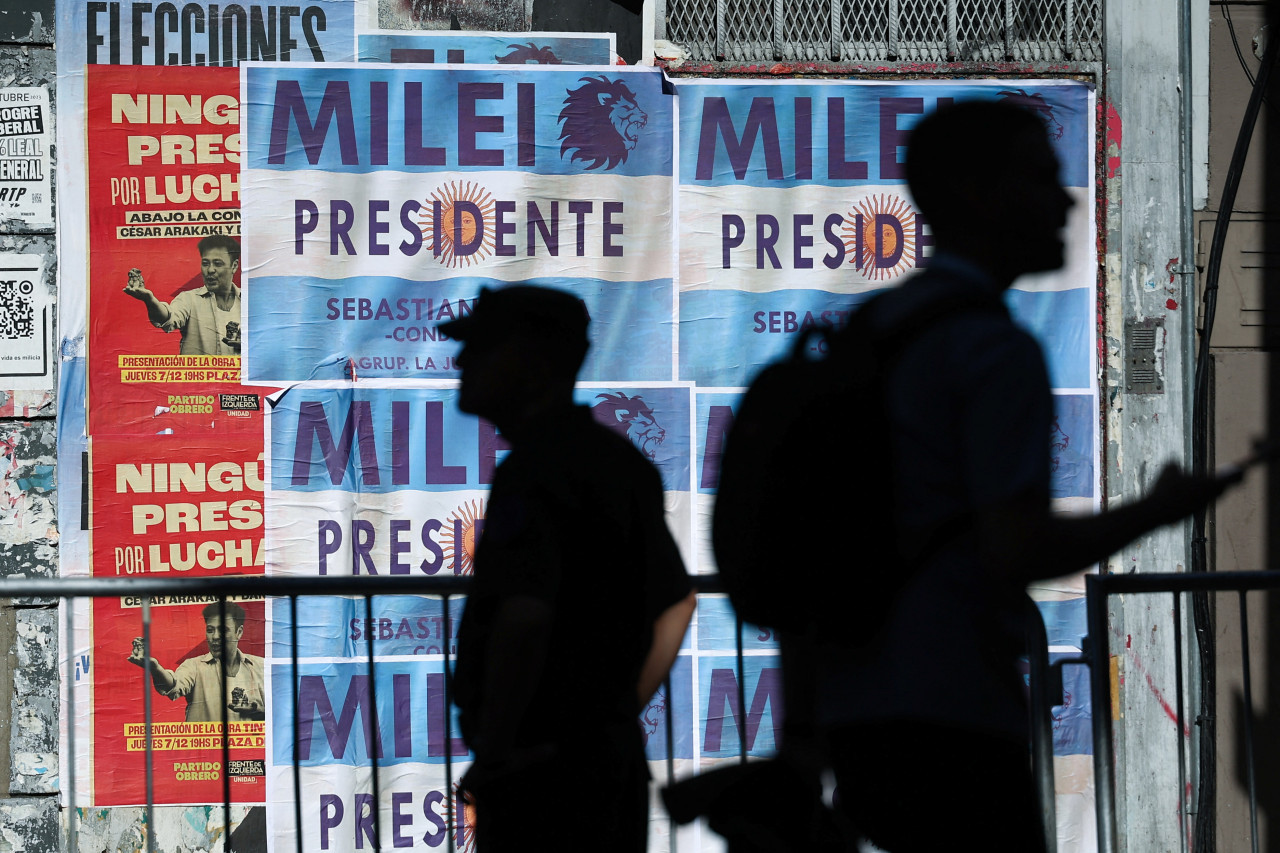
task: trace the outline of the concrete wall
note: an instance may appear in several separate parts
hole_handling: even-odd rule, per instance
[[[7,602],[0,609],[0,683],[6,690],[0,701],[0,736],[10,748],[0,751],[0,783],[6,787],[0,798],[0,852],[51,853],[59,848],[58,789],[58,722],[57,609],[51,603],[29,601]],[[57,574],[57,544],[54,393],[0,389],[0,576],[51,576]],[[0,14],[0,87],[44,86],[54,98],[53,1],[8,3]],[[53,294],[57,268],[53,227],[28,228],[16,220],[0,218],[0,253],[36,254],[44,257],[44,286]]]

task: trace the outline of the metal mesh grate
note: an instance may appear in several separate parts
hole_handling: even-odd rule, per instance
[[[666,13],[666,38],[684,46],[695,58],[716,59],[716,17],[715,3],[704,0],[667,0]]]
[[[724,24],[726,60],[766,61],[773,58],[774,8],[773,0],[721,0],[725,7]],[[713,0],[708,5],[715,5]]]
[[[782,25],[782,59],[794,60],[824,61],[831,59],[832,30],[831,13],[832,3],[828,0],[793,0],[785,4]]]
[[[888,3],[868,3],[863,0],[843,0],[841,8],[841,33],[842,59],[849,61],[882,61],[888,58]]]
[[[666,38],[684,47],[694,59],[741,61],[807,61],[900,62],[1101,61],[1103,0],[664,0],[659,0],[659,11],[664,17]]]

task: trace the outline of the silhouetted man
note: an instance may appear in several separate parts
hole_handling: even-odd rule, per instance
[[[694,595],[664,517],[662,486],[658,472],[627,439],[596,423],[587,408],[573,404],[574,379],[586,352],[589,317],[582,301],[562,291],[519,285],[481,292],[472,313],[439,326],[446,335],[461,340],[459,408],[494,422],[512,447],[496,471],[475,560],[474,582],[459,631],[455,689],[463,736],[476,758],[462,785],[475,797],[477,845],[480,853],[528,849],[534,827],[556,827],[555,849],[591,851],[644,851],[648,816],[648,775],[637,714],[660,684],[675,657],[694,607]]]
[[[1053,404],[1042,353],[1032,336],[1013,324],[1000,298],[1020,275],[1060,268],[1063,262],[1062,230],[1073,202],[1058,181],[1058,164],[1040,116],[1007,103],[971,101],[942,109],[921,121],[909,140],[907,174],[913,198],[932,227],[936,250],[924,272],[871,304],[873,329],[899,329],[941,299],[967,306],[920,327],[888,368],[886,405],[891,428],[892,496],[901,565],[915,567],[876,640],[854,650],[829,650],[820,664],[819,717],[828,729],[841,806],[861,833],[892,853],[951,849],[962,838],[994,852],[1043,850],[1043,835],[1030,767],[1028,713],[1017,662],[1024,649],[1025,584],[1085,568],[1147,531],[1181,518],[1219,493],[1226,483],[1190,477],[1166,468],[1149,496],[1106,514],[1081,518],[1056,517],[1050,510],[1050,444]]]

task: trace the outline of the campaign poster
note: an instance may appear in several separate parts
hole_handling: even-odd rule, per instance
[[[386,30],[358,34],[358,57],[361,62],[532,65],[607,65],[613,62],[615,35],[611,33],[594,34],[527,32],[461,32],[457,31],[411,32]]]
[[[90,232],[89,345],[89,433],[261,433],[261,398],[240,387],[241,291],[239,76],[235,69],[207,69],[93,66],[87,70],[88,127],[95,140],[89,155]]]
[[[146,712],[145,665],[153,673],[151,742],[155,804],[198,804],[223,800],[223,778],[229,778],[234,803],[262,803],[265,797],[266,615],[262,596],[229,597],[224,612],[216,596],[168,595],[150,601],[150,649],[145,649],[141,597],[98,598],[93,600],[90,656],[86,663],[91,683],[91,713],[80,722],[90,727],[87,740],[92,756],[92,802],[96,805],[135,805],[145,803]],[[94,437],[91,442],[92,492],[90,514],[93,577],[188,578],[228,575],[260,575],[263,571],[264,472],[260,439],[205,436],[155,439],[140,447],[136,439]],[[230,765],[223,764],[223,706],[227,710]]]
[[[483,66],[426,67],[362,64],[350,66],[251,66],[244,71],[246,159],[243,172],[245,224],[245,381],[270,383],[359,378],[456,378],[456,344],[437,332],[438,322],[469,313],[480,290],[522,281],[556,287],[583,298],[592,317],[593,346],[578,378],[583,381],[669,381],[674,378],[674,298],[671,251],[673,98],[661,72],[652,69]]]
[[[1011,100],[1036,111],[1045,121],[1062,166],[1061,178],[1075,201],[1065,236],[1070,255],[1063,270],[1019,281],[1007,300],[1016,319],[1028,326],[1044,346],[1055,387],[1088,389],[1092,380],[1096,249],[1093,237],[1093,93],[1087,85],[1068,81],[934,81],[925,82],[679,80],[679,273],[680,377],[708,386],[745,386],[761,367],[785,353],[796,334],[814,325],[842,326],[851,309],[875,291],[900,284],[910,273],[926,265],[932,253],[931,229],[916,209],[906,186],[903,159],[908,135],[918,118],[945,102],[978,98]]]
[[[44,257],[36,254],[0,253],[0,390],[53,390],[53,296],[44,281]]]
[[[0,87],[0,221],[15,220],[27,228],[51,227],[53,223],[51,155],[51,143],[54,138],[53,116],[50,107],[48,87]]]
[[[294,843],[292,800],[295,771],[302,796],[304,846],[330,850],[356,850],[372,836],[372,758],[377,755],[382,828],[404,846],[425,849],[441,844],[448,812],[453,814],[457,847],[469,850],[470,831],[466,806],[449,786],[444,765],[446,753],[453,759],[453,782],[466,770],[468,754],[444,697],[445,654],[456,655],[457,626],[466,601],[425,596],[377,596],[368,604],[356,597],[303,598],[297,604],[298,671],[288,658],[295,625],[288,601],[273,601],[270,622],[270,823],[276,843]],[[470,576],[476,543],[483,534],[489,485],[509,446],[493,425],[457,411],[457,390],[336,384],[295,386],[277,396],[270,415],[270,478],[267,488],[267,567],[270,574],[297,576]],[[574,397],[598,422],[629,440],[661,473],[671,529],[689,531],[691,388],[681,385],[649,386],[579,386]],[[669,751],[684,774],[694,770],[696,658],[692,638],[686,638],[670,682],[642,710],[638,718],[655,774],[663,775]],[[291,706],[295,678],[299,699],[300,740],[295,762]]]

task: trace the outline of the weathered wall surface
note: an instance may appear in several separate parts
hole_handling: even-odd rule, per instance
[[[1105,228],[1107,237],[1105,302],[1102,307],[1106,350],[1102,392],[1107,423],[1106,496],[1111,507],[1131,501],[1148,491],[1166,461],[1189,462],[1190,348],[1195,334],[1187,312],[1194,312],[1194,293],[1182,244],[1183,225],[1180,48],[1182,37],[1179,4],[1165,0],[1128,0],[1106,4],[1107,72],[1104,96],[1107,195]],[[1120,850],[1178,850],[1186,839],[1184,790],[1179,777],[1178,743],[1181,738],[1195,763],[1197,730],[1186,716],[1179,720],[1171,596],[1125,596],[1109,600],[1112,650],[1120,684],[1115,740]],[[1138,540],[1108,560],[1111,573],[1188,571],[1188,528],[1177,523]],[[1158,388],[1137,388],[1131,381],[1126,329],[1155,329]]]
[[[48,602],[26,601],[4,602],[0,612],[0,739],[9,749],[0,749],[0,779],[5,787],[0,797],[0,853],[52,853],[60,848],[59,813],[56,795],[58,780],[58,640],[56,607]],[[0,387],[0,576],[51,576],[57,574],[57,543],[54,394],[46,391],[14,391]],[[20,0],[0,8],[0,87],[44,86],[54,98],[55,80],[53,0]],[[14,220],[0,220],[0,254],[34,254],[44,256],[44,288],[54,291],[57,269],[53,228],[29,228]]]

